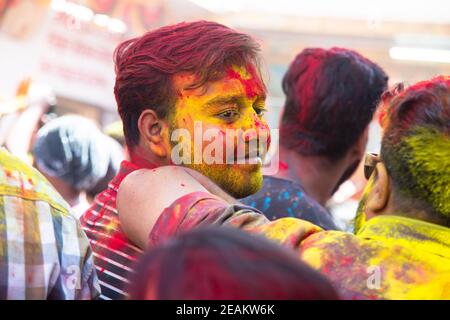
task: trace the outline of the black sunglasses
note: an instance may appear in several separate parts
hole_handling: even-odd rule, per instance
[[[364,168],[364,176],[368,181],[373,172],[375,168],[377,163],[381,161],[381,160],[378,154],[374,153],[367,153],[365,157]]]

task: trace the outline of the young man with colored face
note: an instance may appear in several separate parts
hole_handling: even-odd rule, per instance
[[[382,93],[387,87],[387,77],[384,71],[376,64],[354,51],[341,48],[334,48],[327,50],[319,48],[307,48],[297,55],[284,77],[282,85],[286,98],[280,126],[280,169],[275,176],[265,176],[263,186],[259,192],[241,201],[259,209],[271,220],[286,216],[302,218],[326,229],[337,229],[330,215],[323,207],[341,183],[348,179],[356,169],[364,155],[368,137],[368,127]]]
[[[157,167],[174,164],[189,167],[212,179],[219,186],[234,197],[244,197],[257,191],[262,186],[261,160],[267,148],[256,142],[260,139],[270,140],[268,129],[263,117],[266,90],[258,70],[258,57],[259,45],[249,36],[212,22],[200,21],[163,27],[120,44],[115,52],[116,81],[114,90],[119,112],[123,123],[125,137],[131,160],[123,162],[119,173],[110,183],[108,189],[95,198],[95,203],[80,220],[92,243],[104,299],[116,299],[125,297],[124,287],[128,282],[135,260],[142,253],[123,233],[117,216],[116,203],[116,193],[123,178],[136,169]],[[148,194],[149,198],[155,199],[177,194],[169,190]],[[180,183],[179,188],[190,191],[190,186]],[[178,184],[175,174],[166,178]],[[239,164],[241,159],[248,160],[246,164]],[[243,153],[236,148],[243,145]]]
[[[441,76],[412,86],[400,93],[394,93],[383,102],[382,124],[384,131],[380,156],[367,156],[365,172],[369,182],[362,198],[355,223],[355,234],[336,231],[326,231],[306,221],[293,218],[281,218],[271,222],[257,210],[239,205],[231,205],[212,193],[204,191],[205,187],[210,190],[212,182],[197,179],[197,175],[178,167],[164,167],[155,171],[141,170],[131,175],[122,183],[117,200],[120,219],[123,226],[141,247],[153,246],[180,232],[200,226],[214,224],[231,226],[262,235],[297,250],[302,259],[328,277],[345,299],[450,299],[450,77]],[[170,199],[146,200],[146,194],[154,189],[155,182],[162,189],[171,190],[175,196]],[[185,192],[164,177],[174,172],[195,192]],[[149,228],[138,222],[145,220],[155,221]],[[137,185],[145,186],[146,191],[134,192]],[[134,200],[131,206],[126,203],[131,196]]]

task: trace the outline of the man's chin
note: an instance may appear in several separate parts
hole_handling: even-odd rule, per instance
[[[231,165],[189,165],[188,167],[197,171],[203,174],[209,178],[226,192],[235,198],[244,198],[255,193],[261,189],[263,183],[262,168],[262,164],[235,164]]]
[[[234,187],[229,189],[228,191],[226,190],[230,195],[237,199],[241,199],[247,197],[256,193],[261,189],[262,185],[262,180],[261,178],[261,182],[257,181],[255,181],[244,188],[238,188]]]
[[[254,194],[260,190],[263,184],[263,178],[260,165],[251,165],[247,164],[239,167],[239,170],[232,174],[230,178],[223,182],[224,184],[223,189],[227,191],[231,195],[235,198],[240,199]]]

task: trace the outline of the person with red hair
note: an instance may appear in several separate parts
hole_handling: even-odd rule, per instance
[[[286,97],[280,123],[280,169],[275,176],[264,176],[264,185],[258,192],[242,200],[246,204],[262,210],[270,220],[287,216],[300,218],[311,222],[327,230],[338,230],[333,218],[326,208],[326,204],[342,183],[352,176],[364,156],[368,139],[368,129],[382,93],[387,87],[388,77],[380,66],[353,50],[335,47],[330,49],[314,48],[307,48],[300,52],[291,63],[282,81],[282,87]]]
[[[116,194],[122,180],[132,171],[143,168],[153,168],[173,164],[186,166],[203,173],[234,197],[242,198],[256,192],[262,186],[261,159],[265,153],[265,148],[251,148],[247,146],[268,136],[268,127],[263,117],[266,91],[259,69],[259,44],[248,35],[214,22],[198,21],[181,23],[162,27],[121,43],[114,52],[116,78],[114,91],[119,113],[122,120],[127,149],[131,160],[124,161],[118,174],[110,183],[107,189],[96,197],[94,205],[80,218],[93,247],[102,290],[102,299],[123,299],[127,294],[124,288],[133,270],[133,265],[142,251],[130,241],[122,231],[116,208]],[[219,134],[215,144],[223,152],[211,151],[212,159],[196,159],[196,149],[204,156],[210,145],[200,141],[200,145],[196,144],[196,129],[199,124],[205,130],[213,130]],[[239,141],[245,146],[244,160],[252,158],[256,162],[243,164],[237,163]],[[237,133],[229,143],[227,134],[230,130]],[[154,193],[152,197],[166,197],[164,193]],[[175,175],[166,178],[175,181]],[[190,145],[193,141],[194,149]]]
[[[329,282],[315,270],[298,260],[294,254],[284,248],[261,237],[257,237],[233,228],[206,227],[191,231],[169,240],[157,247],[149,250],[140,260],[131,283],[130,294],[130,299],[143,300],[298,300],[334,300],[339,298]]]

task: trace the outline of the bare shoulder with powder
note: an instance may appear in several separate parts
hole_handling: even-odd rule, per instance
[[[147,246],[148,235],[162,212],[176,200],[181,197],[190,193],[200,191],[207,192],[207,190],[182,168],[174,166],[167,166],[154,169],[143,169],[137,170],[129,174],[122,182],[118,190],[116,202],[121,227],[129,239],[138,246],[143,249]]]

